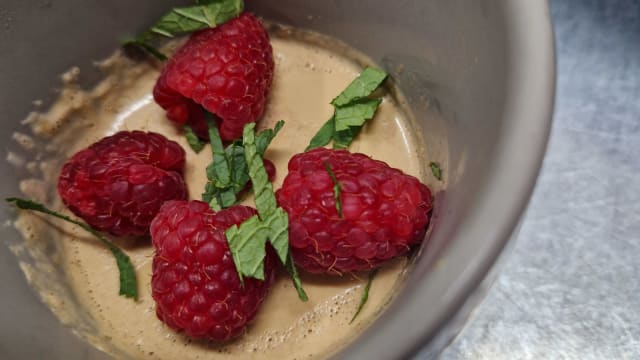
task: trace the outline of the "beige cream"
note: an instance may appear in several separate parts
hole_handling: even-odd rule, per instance
[[[353,323],[349,323],[358,305],[367,274],[348,275],[342,278],[303,275],[304,286],[310,298],[309,302],[301,302],[286,275],[281,274],[258,315],[244,336],[230,344],[220,345],[190,340],[164,326],[156,317],[150,292],[151,264],[153,250],[148,241],[131,239],[115,241],[125,248],[134,263],[138,275],[140,297],[137,302],[118,296],[117,270],[113,259],[107,250],[80,229],[56,222],[56,229],[31,214],[22,214],[16,223],[28,240],[27,251],[44,236],[52,237],[55,246],[53,267],[62,268],[71,291],[65,296],[60,284],[53,285],[50,266],[25,266],[28,277],[57,315],[71,325],[83,324],[79,333],[94,344],[119,357],[162,359],[242,359],[265,358],[284,359],[321,358],[338,350],[364,328],[384,306],[401,281],[407,260],[397,259],[379,272],[373,283],[369,300],[361,314]],[[211,157],[208,148],[196,155],[188,147],[180,130],[166,119],[162,110],[154,103],[150,93],[158,73],[158,67],[150,64],[136,64],[117,55],[99,64],[109,76],[93,90],[83,91],[75,84],[80,72],[75,68],[63,77],[65,83],[59,99],[47,113],[31,115],[27,121],[37,137],[47,139],[45,154],[50,157],[28,166],[39,168],[43,178],[24,180],[22,188],[25,194],[57,204],[56,208],[64,211],[51,191],[62,159],[105,136],[119,131],[136,129],[159,132],[184,146],[187,153],[186,179],[192,200],[199,198],[205,183],[205,168]],[[336,52],[306,42],[274,35],[272,42],[276,64],[275,78],[267,109],[259,128],[271,127],[281,118],[286,124],[265,155],[276,164],[277,172],[274,188],[278,189],[287,171],[287,161],[295,153],[302,152],[315,132],[332,115],[330,101],[362,70],[362,66]],[[350,150],[365,153],[419,177],[423,177],[423,170],[415,150],[421,144],[413,136],[409,124],[393,99],[386,96],[374,121],[367,125]],[[32,148],[33,139],[17,133],[15,138]],[[49,272],[45,282],[41,271]]]

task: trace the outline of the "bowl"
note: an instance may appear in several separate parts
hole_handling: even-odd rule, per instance
[[[543,1],[487,1],[435,0],[427,1],[335,0],[330,2],[282,0],[275,7],[272,2],[246,1],[248,9],[271,21],[316,31],[339,39],[369,56],[392,75],[394,85],[404,96],[426,143],[425,153],[443,164],[444,182],[436,194],[433,224],[428,243],[420,251],[404,286],[377,320],[335,358],[374,358],[387,359],[435,356],[455,337],[490,285],[498,259],[515,234],[533,189],[545,150],[550,127],[554,93],[554,59],[553,38],[547,4]],[[60,74],[75,65],[88,70],[92,61],[108,57],[124,36],[139,33],[171,7],[185,2],[126,1],[88,2],[78,0],[29,2],[5,0],[0,15],[0,104],[2,139],[7,151],[18,150],[11,134],[21,128],[20,122],[31,109],[34,98],[50,102]],[[9,249],[21,239],[12,226],[3,226],[0,231],[5,244],[0,247],[0,281],[6,290],[0,300],[0,348],[6,359],[40,358],[45,354],[48,359],[102,359],[108,356],[78,338],[49,311],[28,284],[20,267],[20,260]],[[4,161],[0,163],[3,179],[0,188],[4,197],[19,193],[18,181],[23,175]],[[6,224],[16,215],[7,207],[2,207],[1,221]],[[88,72],[82,78],[86,84],[96,83],[100,74]]]

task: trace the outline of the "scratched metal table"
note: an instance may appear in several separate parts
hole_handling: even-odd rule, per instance
[[[547,157],[519,237],[485,302],[479,307],[477,314],[458,338],[443,354],[444,359],[640,359],[640,0],[551,0],[551,10],[556,32],[558,60],[558,87],[554,123]]]

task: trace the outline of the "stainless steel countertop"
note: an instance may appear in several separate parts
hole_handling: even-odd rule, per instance
[[[441,356],[446,359],[640,359],[640,0],[551,0],[551,9],[556,35],[558,59],[558,75],[556,109],[551,138],[543,169],[518,238],[487,297],[461,335]]]

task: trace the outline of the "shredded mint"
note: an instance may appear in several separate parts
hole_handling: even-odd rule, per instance
[[[187,142],[191,148],[195,153],[198,153],[204,148],[205,144],[203,141],[198,138],[191,126],[187,125],[184,126],[185,136]]]
[[[51,210],[47,208],[42,204],[29,200],[17,198],[7,198],[6,201],[13,204],[20,209],[36,211],[59,218],[68,222],[75,224],[93,235],[101,241],[112,253],[116,260],[117,267],[119,271],[119,294],[125,297],[131,298],[138,300],[137,285],[137,281],[134,268],[128,256],[118,247],[101,234],[86,224]]]
[[[388,75],[388,74],[381,70],[371,67],[367,67],[345,90],[334,99],[331,101],[332,105],[339,107],[351,104],[351,103],[368,97],[384,82]]]
[[[354,315],[350,321],[350,325],[352,323],[360,313],[368,300],[369,294],[373,279],[377,273],[378,269],[374,269],[374,270],[370,272],[367,283],[364,288],[363,291],[360,303]]]
[[[211,0],[209,1],[201,1],[193,6],[173,8],[170,12],[162,17],[150,30],[150,32],[159,35],[169,37],[187,33],[206,28],[214,28],[238,16],[244,10],[244,4],[242,0]]]
[[[125,47],[130,46],[134,48],[139,48],[147,52],[155,57],[161,61],[165,61],[169,58],[167,56],[150,44],[151,38],[147,36],[142,36],[137,38],[129,39],[123,41],[122,44]]]
[[[335,98],[331,102],[334,107],[334,114],[319,130],[314,136],[305,151],[326,145],[333,140],[333,148],[347,148],[358,134],[366,121],[373,118],[382,99],[374,99],[370,98],[375,91],[382,85],[388,75],[381,70],[368,67],[344,90]]]
[[[264,280],[264,267],[265,247],[269,234],[269,230],[261,221],[258,216],[253,216],[243,222],[239,227],[234,225],[225,231],[229,246],[241,283],[245,277],[249,277],[261,280]]]
[[[282,208],[278,207],[272,185],[269,181],[262,157],[257,146],[257,138],[254,132],[255,124],[251,123],[244,126],[243,137],[244,154],[253,188],[256,206],[259,216],[248,219],[239,226],[232,226],[226,231],[226,235],[238,273],[241,279],[245,276],[264,279],[264,268],[265,246],[267,241],[273,246],[281,262],[286,265],[290,260],[290,256],[288,236],[288,215]],[[288,269],[292,276],[293,282],[301,300],[305,301],[308,299],[292,262]],[[270,136],[274,136],[282,125],[276,127]]]
[[[356,127],[362,127],[366,120],[372,119],[382,99],[365,99],[354,102],[347,106],[336,108],[334,117],[335,125],[335,130],[338,132],[350,129]]]
[[[257,147],[255,141],[255,134],[254,132],[255,124],[252,123],[245,126],[243,132],[243,145],[245,149],[245,156],[249,169],[249,175],[253,184],[253,190],[255,198],[256,207],[261,219],[267,219],[271,214],[278,207],[272,185],[268,179],[268,175],[264,166],[262,157],[257,151]]]
[[[342,212],[341,195],[341,186],[337,178],[330,165],[327,161],[323,161],[325,168],[332,180],[334,184],[333,190],[334,194],[335,206],[338,213],[341,219],[343,216]]]
[[[308,151],[315,148],[322,147],[328,144],[333,139],[335,130],[335,118],[333,115],[319,130],[314,136],[311,140],[305,151]]]
[[[215,122],[209,121],[210,133],[210,141],[213,141],[212,146],[212,152],[214,152],[213,162],[207,168],[207,175],[208,181],[205,187],[205,191],[202,196],[202,200],[210,204],[214,210],[230,207],[238,201],[237,194],[243,190],[250,179],[249,174],[249,169],[245,157],[245,148],[242,142],[233,142],[222,151],[222,141],[217,130],[210,127],[215,127]],[[260,156],[263,156],[268,146],[280,130],[284,124],[282,120],[276,123],[274,129],[266,129],[257,134],[255,138],[256,150]],[[220,173],[223,178],[218,178]]]
[[[429,166],[431,170],[433,176],[438,180],[442,180],[442,170],[439,164],[433,161],[429,163]]]
[[[302,282],[297,271],[294,261],[293,256],[291,252],[289,252],[287,260],[285,266],[289,274],[292,279],[292,281],[300,299],[304,302],[308,301],[308,297],[302,286]]]
[[[157,36],[168,37],[172,37],[192,32],[206,28],[214,28],[240,15],[244,9],[244,2],[241,0],[196,0],[195,5],[184,7],[177,7],[172,9],[166,14],[146,32],[139,36],[125,41],[123,45],[137,46],[147,51],[157,58],[164,61],[168,58],[154,47],[151,43]]]

